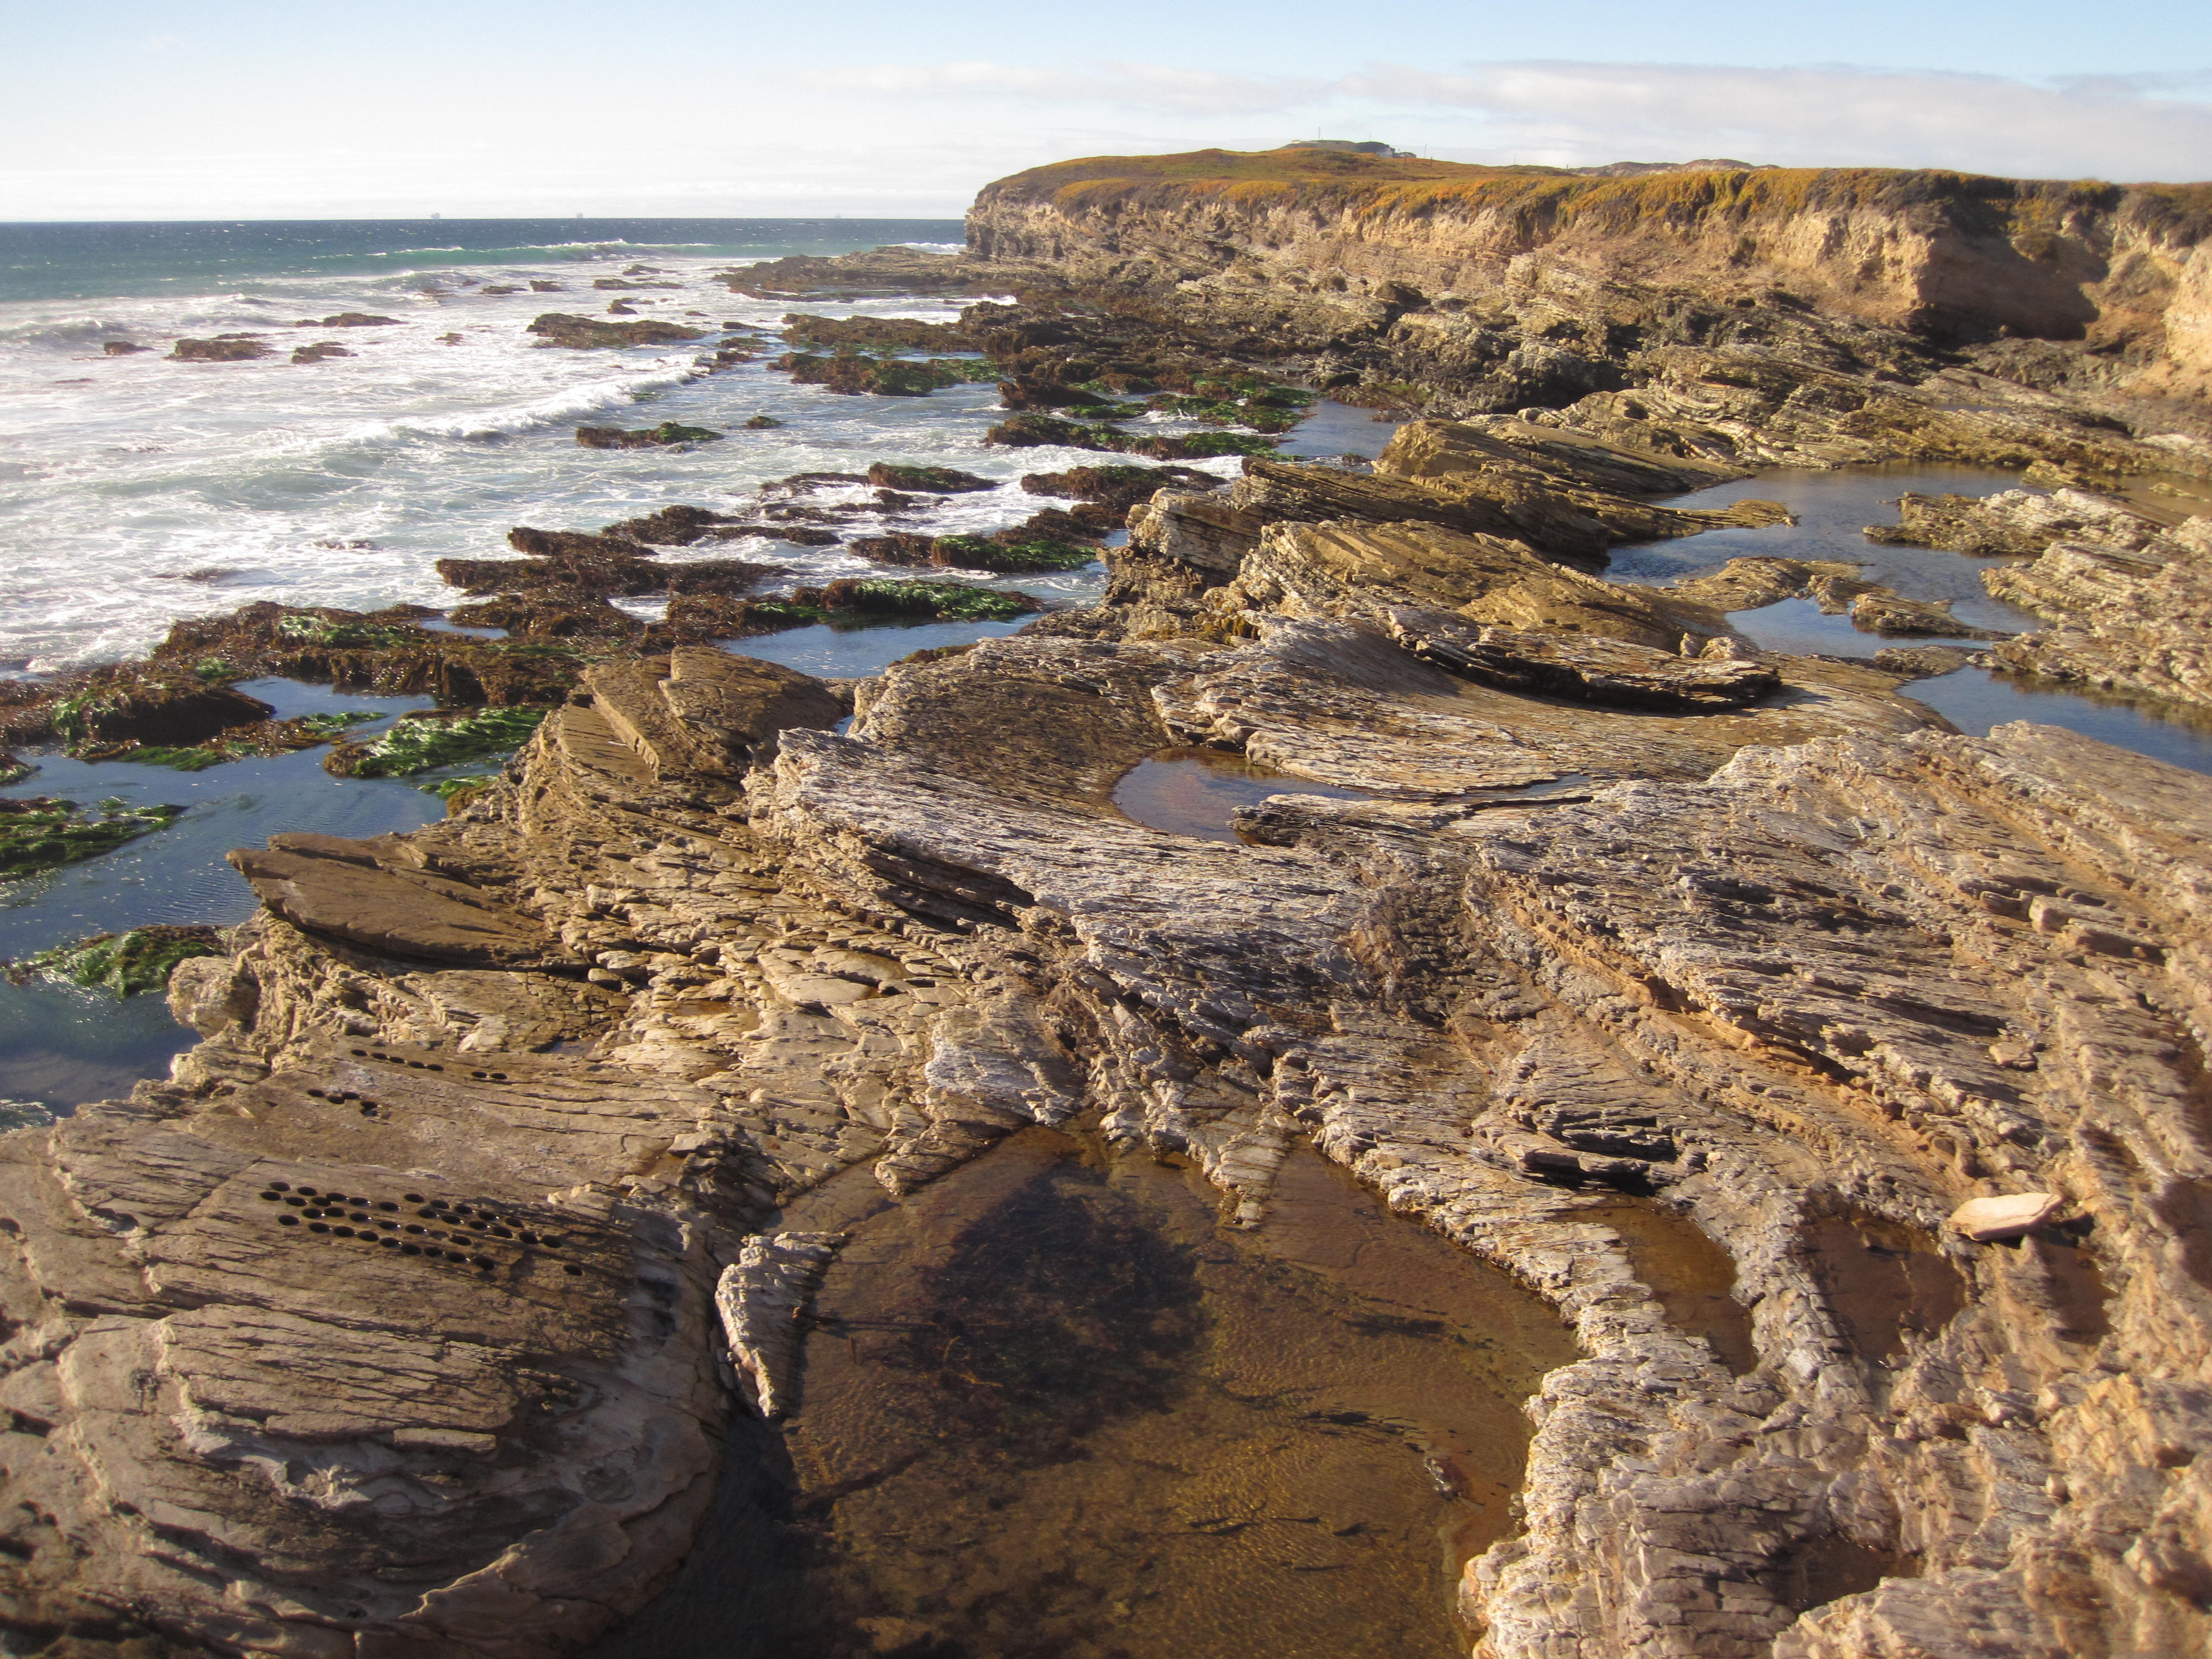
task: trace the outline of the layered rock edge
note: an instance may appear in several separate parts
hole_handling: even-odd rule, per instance
[[[1517,1535],[1468,1565],[1460,1610],[1497,1656],[2167,1653],[2212,1638],[2211,1111],[2204,1094],[2212,781],[2046,727],[1951,733],[1875,665],[1757,653],[1724,632],[1747,586],[1812,579],[1762,568],[1671,591],[1621,588],[1590,574],[1607,545],[1707,526],[1645,500],[1771,463],[2010,456],[2118,474],[2190,459],[2063,394],[1925,361],[1896,332],[1830,321],[1765,342],[1591,349],[1647,378],[1563,406],[1407,428],[1371,475],[1262,463],[1216,496],[1165,490],[1138,507],[1109,605],[842,689],[703,647],[592,668],[502,778],[423,832],[361,842],[298,835],[236,857],[265,910],[172,981],[174,1006],[204,1037],[167,1081],[0,1142],[4,1588],[19,1625],[96,1644],[149,1629],[197,1651],[552,1657],[645,1604],[678,1568],[707,1504],[730,1410],[778,1410],[793,1363],[787,1316],[834,1241],[778,1231],[782,1203],[848,1170],[906,1192],[1027,1125],[1091,1121],[1118,1146],[1191,1158],[1239,1224],[1265,1224],[1273,1174],[1302,1136],[1422,1224],[1509,1269],[1557,1306],[1586,1355],[1545,1381]],[[2143,581],[2200,631],[2198,532],[1998,500],[1926,533],[2023,538],[2021,597],[2076,620],[2081,678],[2148,660]],[[1285,775],[1230,845],[1154,830],[1113,808],[1115,781],[1148,755],[1193,744],[1237,751]],[[1632,1200],[1687,1218],[1729,1252],[1756,1352],[1749,1369],[1673,1317],[1606,1214]],[[2033,1193],[2062,1200],[2024,1239],[1975,1244],[1945,1223],[1966,1201]],[[1577,294],[1578,329],[1626,291],[1557,266],[1530,276],[1516,338]],[[1911,384],[1818,356],[1845,336],[1923,376]],[[2193,658],[2129,683],[2183,701],[2205,684]],[[1090,325],[1022,313],[985,328],[1060,331],[1079,349]],[[1179,315],[1218,326],[1216,272]],[[1399,350],[1400,301],[1357,352]],[[1348,802],[1299,795],[1300,779],[1365,792]]]

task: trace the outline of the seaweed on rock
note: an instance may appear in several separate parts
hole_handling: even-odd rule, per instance
[[[131,806],[117,798],[100,802],[96,817],[71,800],[34,796],[27,799],[0,799],[0,880],[33,875],[97,856],[144,835],[166,827],[185,810],[175,805]]]
[[[118,933],[105,933],[41,951],[8,966],[8,978],[19,985],[35,976],[91,988],[106,988],[121,1000],[143,992],[164,990],[175,967],[188,959],[224,954],[223,935],[211,926],[157,924]]]
[[[506,707],[450,716],[434,714],[402,719],[368,744],[341,744],[325,763],[325,769],[342,776],[368,778],[409,776],[454,765],[509,756],[531,737],[545,715],[543,708]]]

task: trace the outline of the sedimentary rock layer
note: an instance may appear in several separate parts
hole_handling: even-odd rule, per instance
[[[1277,326],[1340,334],[1355,322],[1438,336],[1431,348],[1480,359],[1482,325],[1556,273],[1623,296],[1634,288],[1686,289],[1713,307],[1778,288],[1821,308],[1879,325],[1978,340],[2004,331],[2044,340],[2088,339],[2158,387],[2202,392],[2212,370],[2212,267],[2207,186],[2069,185],[1884,169],[1717,168],[1626,178],[1313,152],[1242,155],[1216,150],[1171,156],[1094,158],[1033,169],[987,186],[969,216],[970,254],[1038,268],[1047,281],[1148,298],[1170,292],[1227,325],[1257,323],[1267,289]],[[1547,372],[1540,343],[1506,371],[1539,379]]]
[[[690,1546],[744,1376],[763,1410],[787,1403],[796,1310],[832,1240],[784,1232],[781,1203],[848,1171],[902,1195],[1031,1125],[1087,1121],[1127,1154],[1184,1157],[1219,1188],[1231,1224],[1263,1226],[1288,1147],[1304,1138],[1419,1224],[1504,1267],[1552,1302],[1582,1348],[1536,1396],[1522,1532],[1467,1564],[1460,1610],[1494,1659],[1837,1659],[1870,1653],[2179,1654],[2212,1642],[2212,1123],[2206,1101],[2212,782],[2045,727],[1960,736],[1872,665],[1753,653],[1723,627],[1747,592],[1842,582],[1849,573],[1768,560],[1668,591],[1611,585],[1586,568],[1607,543],[1704,523],[1650,501],[1780,453],[1832,465],[1888,443],[1998,445],[2125,470],[2159,451],[2058,397],[1922,374],[1907,398],[1869,371],[1706,346],[1638,359],[1644,380],[1524,419],[1410,428],[1375,473],[1262,465],[1226,492],[1164,490],[1140,507],[1109,604],[841,687],[706,647],[580,665],[514,766],[428,830],[369,842],[298,836],[236,856],[264,910],[173,981],[173,1006],[203,1037],[167,1081],[0,1142],[2,1591],[19,1622],[92,1643],[146,1626],[201,1651],[553,1659],[648,1601]],[[1282,793],[1230,811],[1234,841],[1170,833],[1117,810],[1115,787],[1141,761],[1195,744],[1275,768]],[[1664,1212],[1727,1258],[1736,1312],[1697,1312],[1644,1224]],[[2122,640],[2124,604],[2079,596],[2057,563],[2038,580],[2100,640]],[[2034,1215],[2000,1239],[1948,1218],[1990,1199]],[[1074,328],[1023,364],[1077,380]],[[1043,324],[975,307],[985,341]]]

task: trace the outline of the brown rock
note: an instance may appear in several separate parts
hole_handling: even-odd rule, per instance
[[[579,349],[597,349],[680,343],[704,337],[706,331],[648,319],[621,324],[563,313],[544,313],[527,326],[525,331],[542,337],[540,345]]]
[[[260,339],[246,335],[204,339],[177,339],[169,356],[170,360],[182,362],[226,362],[254,360],[273,355],[270,348]]]

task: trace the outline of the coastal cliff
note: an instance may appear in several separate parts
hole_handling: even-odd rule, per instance
[[[1926,635],[1948,621],[1828,562],[1754,557],[1656,587],[1606,579],[1608,549],[1788,519],[1779,503],[1662,504],[1766,465],[1966,458],[2088,481],[2211,468],[2192,428],[2190,195],[1884,174],[1679,173],[1625,180],[1323,155],[1238,171],[1212,152],[1134,180],[1123,162],[1038,170],[984,192],[966,259],[789,260],[732,276],[762,292],[1020,291],[902,343],[985,353],[1011,416],[981,443],[1124,444],[1131,392],[1275,419],[1260,363],[1468,416],[1404,423],[1370,467],[1252,457],[1231,483],[1187,468],[1075,468],[1036,483],[1129,522],[1103,603],[833,683],[719,648],[669,620],[507,690],[543,715],[514,760],[410,836],[288,835],[231,856],[263,908],[170,980],[173,1008],[202,1038],[166,1079],[0,1141],[0,1590],[28,1652],[560,1659],[643,1611],[718,1527],[723,1608],[771,1552],[715,1492],[799,1477],[809,1348],[870,1334],[811,1322],[825,1271],[872,1271],[865,1222],[1048,1131],[1204,1182],[1223,1235],[1265,1237],[1301,1166],[1322,1161],[1530,1299],[1549,1333],[1517,1439],[1474,1470],[1362,1421],[1456,1516],[1491,1505],[1437,1588],[1485,1659],[2049,1659],[2196,1652],[2212,1641],[2211,779],[2045,725],[1966,735],[1906,695],[1926,647],[1860,661],[1753,647],[1730,615],[1798,592],[1885,601]],[[1224,1540],[1219,1575],[1150,1546],[1110,1563],[1075,1530],[994,1610],[981,1504],[876,1528],[923,1539],[825,1654],[994,1652],[992,1618],[1078,1628],[1091,1653],[1193,1651],[1188,1609],[1207,1612],[1211,1659],[1279,1652],[1253,1607],[1297,1625],[1360,1526],[1227,1482],[1138,1517],[1145,1536]],[[2205,520],[2173,526],[2075,492],[1906,499],[1886,539],[2019,555],[1996,586],[2054,618],[2020,663],[2184,703],[2206,700]],[[179,629],[169,656],[258,641],[252,661],[367,678],[487,647],[271,605]],[[515,530],[520,560],[467,562],[486,592],[538,581],[567,609],[641,588],[651,555],[603,533]],[[882,1319],[927,1394],[1004,1390],[1040,1422],[1055,1398],[951,1358],[979,1330]],[[1265,787],[1171,828],[1121,793],[1142,769],[1214,761]],[[860,1436],[839,1480],[781,1500],[814,1550],[834,1555],[836,1504],[912,1465]],[[956,491],[983,481],[886,459],[849,482]],[[1093,1569],[1132,1573],[1126,1601],[1053,1599]],[[1113,1461],[1060,1423],[1050,1459]],[[1441,1535],[1363,1542],[1431,1560]]]
[[[987,186],[969,216],[969,252],[981,259],[1039,267],[1045,283],[1165,306],[1231,328],[1261,318],[1281,344],[1352,332],[1401,337],[1408,351],[1444,365],[1517,294],[1609,296],[1615,328],[1635,325],[1636,295],[1684,294],[1705,309],[1810,308],[1960,346],[2009,340],[2071,343],[2069,352],[2008,349],[2039,374],[2142,393],[2202,394],[2212,381],[2212,186],[2020,181],[1934,171],[1763,168],[1607,176],[1311,151],[1245,154],[1214,150],[1171,156],[1091,158],[1032,169]]]

